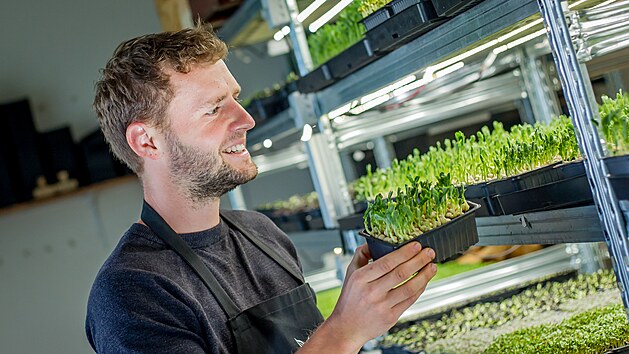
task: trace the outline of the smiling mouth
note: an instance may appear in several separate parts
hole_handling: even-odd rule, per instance
[[[241,153],[246,150],[245,144],[238,144],[233,146],[232,146],[224,150],[223,149],[223,153],[234,154]]]

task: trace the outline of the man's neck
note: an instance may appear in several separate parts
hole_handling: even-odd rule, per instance
[[[175,232],[180,234],[201,231],[209,229],[219,224],[220,220],[219,216],[220,198],[210,200],[201,205],[195,205],[185,196],[181,193],[173,190],[163,189],[157,191],[149,186],[144,185],[144,197],[147,203],[153,207]]]

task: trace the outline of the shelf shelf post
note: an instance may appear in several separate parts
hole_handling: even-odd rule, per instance
[[[578,62],[560,0],[537,0],[547,31],[553,56],[562,82],[562,86],[566,97],[580,148],[584,156],[586,170],[607,244],[625,308],[629,318],[629,262],[628,241],[617,199],[610,186],[607,169],[601,159],[605,154],[593,122],[598,116],[596,103],[586,66]]]

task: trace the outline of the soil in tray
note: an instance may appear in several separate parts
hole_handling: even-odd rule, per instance
[[[417,237],[399,244],[394,244],[372,237],[363,230],[359,234],[366,238],[372,258],[375,260],[410,242],[417,241],[424,247],[429,247],[433,249],[436,255],[434,262],[442,262],[460,253],[478,242],[478,236],[475,218],[475,213],[480,206],[476,204],[468,202],[471,208],[468,211],[452,220]]]
[[[423,1],[409,7],[366,33],[366,37],[370,42],[372,50],[377,53],[390,51],[416,38],[422,34],[439,25],[442,21],[437,17],[431,2],[427,1]]]

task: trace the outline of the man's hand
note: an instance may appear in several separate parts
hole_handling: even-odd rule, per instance
[[[405,310],[411,306],[425,290],[427,283],[436,274],[436,265],[431,263],[434,258],[434,251],[430,249],[421,249],[419,242],[412,242],[370,264],[371,257],[367,245],[359,246],[348,268],[343,288],[338,302],[333,312],[311,339],[321,332],[325,332],[330,342],[335,344],[338,353],[357,353],[365,342],[384,333],[394,325]],[[395,287],[412,276],[416,271],[418,274],[400,286]]]

